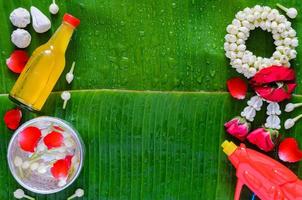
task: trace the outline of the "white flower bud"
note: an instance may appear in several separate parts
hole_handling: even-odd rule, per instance
[[[289,9],[288,9],[287,13],[286,13],[288,17],[292,19],[296,18],[296,17],[298,13],[296,9],[295,8],[291,8]]]
[[[14,165],[17,167],[21,167],[23,163],[22,158],[18,156],[16,156],[14,160]]]
[[[24,163],[23,161],[22,168],[24,169],[28,169],[30,166],[30,162],[29,161],[25,161]]]
[[[292,103],[288,103],[285,108],[285,112],[290,112],[294,110],[295,109],[295,105]]]
[[[285,129],[289,129],[293,127],[295,124],[295,120],[294,120],[290,118],[291,119],[287,119],[285,122],[284,127]]]
[[[50,13],[55,15],[56,14],[59,12],[59,8],[57,4],[56,5],[55,0],[53,0],[53,2],[49,7],[49,11]]]
[[[16,199],[20,199],[24,198],[25,194],[23,190],[21,189],[16,189],[18,190],[14,191],[14,196]]]
[[[284,6],[280,4],[277,4],[277,6],[281,9],[286,12],[287,16],[292,19],[296,18],[296,17],[298,13],[296,9],[294,8],[287,8]]]
[[[291,40],[291,46],[296,47],[298,46],[298,42],[299,43],[297,38],[295,38]]]
[[[235,51],[237,48],[237,47],[236,43],[231,43],[229,46],[229,50],[231,51]]]
[[[35,162],[30,165],[30,169],[33,171],[38,169],[39,165],[39,163]]]
[[[75,193],[77,196],[77,197],[81,197],[84,196],[84,190],[79,188],[80,189],[77,189]]]

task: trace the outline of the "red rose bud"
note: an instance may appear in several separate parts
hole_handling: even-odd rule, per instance
[[[273,102],[280,102],[286,99],[290,99],[293,92],[296,86],[295,79],[295,74],[294,70],[284,66],[270,66],[272,67],[268,67],[261,70],[252,78],[250,82],[252,86],[252,87],[258,95],[267,100]]]
[[[262,128],[258,128],[250,133],[247,137],[247,140],[251,143],[255,145],[262,150],[266,152],[272,151],[275,146],[275,141],[277,140],[279,133],[277,130],[271,129]]]
[[[244,118],[240,117],[236,117],[234,118],[228,122],[224,124],[226,131],[227,132],[231,135],[237,138],[242,141],[245,139],[249,131],[250,127],[250,123],[247,122]]]

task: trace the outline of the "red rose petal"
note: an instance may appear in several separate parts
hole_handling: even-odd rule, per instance
[[[63,141],[64,138],[62,134],[54,131],[52,131],[52,132],[45,136],[44,139],[44,143],[47,147],[48,149],[57,148],[55,147],[60,147],[62,145]]]
[[[228,80],[227,81],[227,86],[230,93],[232,97],[236,98],[237,99],[244,99],[246,95],[247,91],[247,83],[245,81],[238,77],[235,77]]]
[[[4,116],[4,121],[7,127],[12,130],[16,130],[19,127],[21,119],[22,119],[22,113],[20,109],[16,108],[17,109],[13,109],[6,112]]]
[[[55,179],[59,179],[66,178],[68,175],[69,170],[71,166],[71,160],[73,156],[69,155],[62,159],[61,159],[55,162],[51,168],[51,170],[50,168],[51,173]]]
[[[18,142],[22,150],[29,152],[34,152],[37,145],[41,137],[41,132],[38,128],[30,126],[30,127],[25,128],[22,132],[19,133],[18,138]]]
[[[26,64],[29,59],[29,57],[26,51],[22,50],[15,50],[11,55],[6,61],[6,63],[8,67],[12,72],[20,74],[24,68]]]
[[[288,162],[297,162],[301,160],[302,158],[302,152],[299,148],[297,141],[293,138],[286,138],[280,143],[279,148],[278,154],[280,159],[283,161]]]

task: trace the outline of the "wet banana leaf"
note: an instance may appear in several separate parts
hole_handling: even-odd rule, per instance
[[[52,20],[52,27],[49,32],[42,34],[35,33],[31,25],[27,27],[33,39],[27,51],[31,52],[39,45],[46,42],[59,25],[64,12],[71,13],[81,19],[81,23],[71,42],[66,55],[66,68],[43,110],[39,115],[47,115],[59,117],[72,123],[80,133],[86,145],[86,155],[83,171],[74,184],[62,192],[51,195],[38,195],[25,191],[37,199],[65,200],[78,188],[84,188],[86,200],[114,199],[233,199],[236,180],[235,171],[222,151],[220,145],[226,139],[234,139],[224,134],[223,123],[239,113],[247,102],[233,100],[227,92],[225,83],[228,78],[238,75],[230,66],[224,54],[223,46],[226,26],[232,21],[236,12],[246,7],[258,4],[272,6],[279,2],[302,11],[302,2],[293,0],[267,1],[221,0],[57,0],[60,10],[58,15],[52,17],[47,10],[52,0],[0,0],[0,49],[1,53],[0,64],[0,116],[14,106],[8,99],[8,93],[18,76],[7,69],[5,62],[14,48],[9,39],[14,28],[9,21],[9,14],[13,9],[21,6],[28,9],[32,4],[42,10]],[[0,187],[0,199],[13,199],[13,191],[20,187],[10,174],[6,160],[7,146],[13,132],[8,130],[2,121],[0,127]],[[248,46],[255,54],[269,57],[274,50],[273,40],[271,34],[256,30],[251,33]],[[65,75],[74,60],[76,61],[75,78],[71,85],[66,84]],[[282,131],[283,135],[296,137],[302,143],[301,129],[302,124],[298,124],[288,132]],[[63,111],[60,93],[65,90],[71,90],[72,97],[68,104],[67,109]],[[298,58],[292,63],[298,77],[297,83],[301,83],[300,55],[302,52],[298,48]],[[291,22],[300,37],[302,33],[301,15]],[[265,112],[261,111],[257,116],[255,127],[261,125],[265,118]],[[251,199],[252,192],[245,188],[242,194],[242,199]],[[288,166],[301,176],[302,171],[296,163]],[[38,115],[24,111],[24,122]],[[295,103],[302,100],[299,95],[302,91],[300,86],[296,89]],[[296,116],[300,111],[295,111],[291,116]],[[277,158],[276,152],[269,155]],[[281,118],[286,120],[289,114]]]

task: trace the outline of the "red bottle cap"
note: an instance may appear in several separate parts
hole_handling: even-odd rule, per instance
[[[75,28],[80,24],[80,20],[77,18],[67,13],[65,15],[64,13],[63,20],[64,21],[68,23],[74,27]]]

